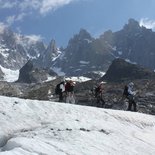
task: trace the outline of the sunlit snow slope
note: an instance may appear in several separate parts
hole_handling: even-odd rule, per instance
[[[0,96],[0,140],[1,150],[0,155],[155,155],[155,118],[154,116],[131,112],[110,110],[97,108],[74,105],[69,104],[44,101],[28,100],[4,97]]]

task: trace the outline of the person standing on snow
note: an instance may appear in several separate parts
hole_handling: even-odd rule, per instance
[[[105,106],[105,102],[103,98],[104,84],[104,82],[100,82],[99,86],[97,88],[96,86],[95,93],[95,94],[97,106],[102,107],[103,107],[104,104]]]
[[[76,83],[71,80],[70,80],[66,83],[65,87],[66,97],[66,103],[70,103],[75,104],[74,90],[75,85]]]
[[[65,81],[63,81],[58,84],[57,85],[55,90],[55,94],[58,95],[59,95],[59,102],[63,102],[64,100],[65,84]]]
[[[134,83],[132,82],[130,82],[127,87],[126,85],[124,91],[123,95],[126,96],[127,100],[128,98],[128,106],[127,110],[129,111],[133,111],[132,110],[132,105],[134,109],[133,110],[136,111],[137,111],[137,107],[136,103],[134,99],[136,94],[136,91],[133,91],[134,85]]]

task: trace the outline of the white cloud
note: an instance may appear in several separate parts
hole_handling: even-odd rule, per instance
[[[21,3],[20,1],[19,6],[19,8],[23,11],[27,10],[28,9],[36,11],[42,15],[44,15],[54,10],[58,9],[58,8],[68,4],[74,1],[78,1],[76,0],[32,0],[34,1],[30,0],[25,0]]]
[[[62,5],[66,5],[73,1],[74,0],[43,0],[41,6],[39,10],[41,14],[45,14],[58,8],[64,6]]]
[[[4,32],[5,28],[7,27],[5,24],[0,22],[0,34]]]
[[[57,9],[58,8],[68,4],[74,1],[78,1],[76,0],[22,0],[24,1],[17,0],[14,2],[11,1],[13,0],[6,0],[8,1],[0,0],[0,9],[6,9],[15,8],[13,7],[20,8],[18,9],[22,12],[28,13],[30,9],[31,10],[36,11],[41,14],[45,14],[49,12]]]
[[[6,19],[6,23],[9,25],[13,24],[15,20],[15,15],[11,16],[8,16]]]
[[[16,32],[17,30],[18,34],[21,34],[22,30],[21,31],[21,27],[17,26],[19,27],[16,27]]]
[[[68,4],[73,1],[77,1],[75,0],[32,0],[34,1],[30,0],[24,0],[24,1],[19,3],[18,5],[20,9],[24,11],[25,10],[29,9],[38,11],[41,14],[45,14],[49,12],[57,9],[58,8]]]
[[[7,0],[5,0],[5,3],[4,0],[0,0],[0,9],[9,9],[14,7],[17,6],[18,2],[17,4],[17,1],[11,2],[13,1]]]
[[[142,18],[139,23],[140,23],[140,26],[143,26],[149,29],[154,29],[155,31],[155,20],[151,20],[147,18]]]
[[[44,39],[39,35],[33,35],[35,34],[31,35],[24,35],[24,36],[20,34],[15,34],[16,43],[18,44],[22,44],[24,46],[35,44],[37,41],[41,41]]]
[[[23,2],[19,2],[18,7],[23,11],[30,9],[33,10],[38,10],[41,6],[43,0],[32,0],[34,1],[30,0],[24,0]]]
[[[26,13],[22,12],[24,13],[22,13],[17,16],[16,17],[16,21],[20,21],[24,19],[23,18],[26,16]]]
[[[25,13],[20,13],[22,14],[9,16],[6,18],[6,22],[8,25],[12,25],[14,22],[18,21],[22,21],[23,19],[26,15]]]
[[[43,38],[39,35],[27,35],[26,38],[28,38],[32,40],[37,41],[41,40]]]
[[[28,16],[32,13],[38,13],[40,15],[44,15],[44,16],[51,12],[52,12],[61,7],[65,5],[67,5],[71,3],[72,2],[79,1],[81,0],[21,0],[14,0],[14,2],[11,1],[13,0],[0,0],[0,9],[4,9],[8,10],[13,9],[18,9],[18,13],[14,14],[9,14],[11,15],[6,18],[6,23],[10,25],[17,21],[21,21],[24,17]]]
[[[43,38],[39,35],[27,35],[24,37],[28,38],[31,42],[41,41]]]

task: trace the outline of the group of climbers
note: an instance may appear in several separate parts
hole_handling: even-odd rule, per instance
[[[59,95],[59,102],[63,102],[70,103],[74,104],[75,103],[75,99],[74,90],[75,82],[71,80],[67,80],[69,81],[63,81],[57,85],[55,93]],[[133,107],[133,111],[137,111],[137,106],[135,100],[136,91],[133,91],[134,87],[134,83],[132,82],[131,82],[127,85],[125,85],[123,94],[122,98],[128,100],[128,106],[127,110],[130,111],[132,111],[132,105]],[[93,94],[96,99],[96,105],[102,107],[104,107],[105,103],[103,95],[104,95],[104,82],[101,82],[94,88],[93,93],[95,94]],[[59,88],[59,89],[57,88],[58,86]]]
[[[65,80],[63,81],[57,85],[55,90],[55,94],[59,95],[59,102],[63,102],[70,103],[74,104],[75,102],[74,87],[76,83],[74,81],[70,80],[66,81]]]
[[[137,110],[137,106],[135,100],[136,91],[134,91],[134,84],[135,83],[131,82],[127,85],[125,85],[123,93],[122,99],[127,99],[128,101],[128,106],[127,110],[129,111],[133,111],[132,110],[136,112]],[[104,82],[101,82],[95,89],[95,94],[97,106],[99,104],[102,108],[105,104],[105,102],[103,98],[104,88]]]

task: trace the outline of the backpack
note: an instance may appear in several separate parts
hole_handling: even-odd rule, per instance
[[[73,85],[69,82],[67,82],[65,86],[65,91],[68,92],[73,92],[74,90],[74,85]]]
[[[98,95],[100,91],[100,87],[99,86],[95,88],[95,97],[97,97],[97,95]]]
[[[61,93],[60,85],[63,83],[60,83],[56,85],[55,90],[55,94],[57,95]]]
[[[129,86],[125,85],[123,93],[123,96],[127,97],[129,95],[128,91],[128,87]]]

